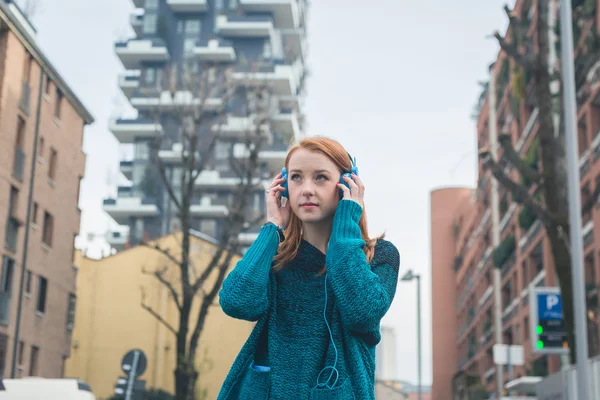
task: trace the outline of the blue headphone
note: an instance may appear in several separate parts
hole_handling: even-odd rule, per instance
[[[346,186],[348,188],[350,188],[349,184],[344,180],[345,175],[351,179],[351,172],[358,176],[358,170],[356,162],[356,158],[353,157],[348,154],[351,162],[351,167],[350,172],[345,172],[341,174],[339,182]],[[281,185],[285,190],[281,195],[282,197],[289,198],[288,181],[288,175],[285,166],[281,171],[284,181]],[[339,190],[340,200],[343,196],[343,192],[340,188]]]

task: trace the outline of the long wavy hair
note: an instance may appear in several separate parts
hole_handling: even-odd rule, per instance
[[[350,171],[352,163],[348,153],[340,143],[332,139],[324,137],[310,137],[302,140],[291,148],[287,155],[285,162],[286,169],[289,169],[289,161],[292,155],[299,149],[305,149],[312,152],[320,153],[326,156],[337,166],[341,173]],[[280,270],[296,257],[299,248],[302,240],[302,222],[291,210],[289,223],[285,231],[285,239],[279,246],[278,253],[274,259],[276,261],[275,270]],[[363,211],[359,221],[359,225],[365,245],[363,249],[369,263],[372,259],[374,252],[375,245],[378,239],[383,238],[384,234],[377,238],[370,238],[368,234],[366,211],[363,205]]]

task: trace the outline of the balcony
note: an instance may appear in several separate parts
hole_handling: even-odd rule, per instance
[[[126,224],[129,217],[152,217],[160,215],[160,211],[154,199],[137,197],[120,197],[115,199],[105,199],[103,202],[104,211],[119,224],[122,225]]]
[[[271,17],[227,16],[219,15],[216,20],[216,28],[220,35],[224,37],[266,38],[272,35],[274,31],[274,25]]]
[[[297,63],[293,65],[265,65],[260,67],[256,70],[251,70],[246,66],[242,66],[236,67],[232,76],[233,80],[240,84],[251,86],[265,84],[269,84],[272,88],[275,95],[282,96],[293,96],[297,95],[299,84],[303,74],[303,69],[301,64]]]
[[[153,138],[164,133],[162,125],[146,119],[118,119],[110,122],[110,130],[121,144],[132,144],[136,138]]]
[[[231,62],[236,60],[236,53],[231,42],[214,39],[211,40],[199,41],[193,51],[193,54],[202,61],[223,62]]]
[[[233,189],[237,187],[240,183],[240,179],[233,173],[222,173],[218,171],[214,170],[206,170],[201,172],[195,182],[196,186],[206,190],[211,189],[215,190],[224,189]],[[258,184],[262,183],[259,178],[255,178],[253,183]]]
[[[207,11],[208,7],[207,0],[167,0],[167,3],[171,10],[176,13],[196,13],[203,12]]]
[[[164,149],[158,151],[158,156],[164,164],[181,164],[186,156],[189,154],[188,150],[184,150],[182,143],[174,143],[170,149]],[[196,151],[196,160],[200,160],[200,155],[198,151]]]
[[[107,233],[106,238],[107,243],[118,251],[123,250],[126,246],[129,240],[129,233],[126,231],[112,231]]]
[[[240,5],[244,11],[259,13],[269,13],[273,15],[276,29],[291,29],[298,28],[300,24],[300,8],[297,0],[240,0]]]
[[[127,179],[132,180],[133,166],[133,161],[131,160],[121,160],[119,164],[121,173],[127,178]]]
[[[301,131],[297,116],[295,113],[282,113],[275,116],[271,118],[271,127],[276,133],[280,134],[284,141],[289,141],[289,139],[294,138],[297,140],[300,139]]]
[[[119,75],[119,87],[123,93],[129,100],[140,86],[140,80],[141,70],[133,70]]]
[[[244,117],[230,116],[228,115],[225,123],[219,124],[215,124],[212,126],[212,130],[218,133],[220,137],[234,139],[244,139],[247,133],[258,133],[257,127],[252,117]],[[260,132],[264,133],[268,132],[268,127],[266,124],[260,127]]]
[[[24,176],[25,154],[21,148],[16,147],[14,152],[13,171],[13,176],[19,180],[19,181],[23,181]]]
[[[134,13],[130,15],[130,24],[132,28],[138,37],[142,35],[142,31],[144,14],[142,13]]]
[[[204,109],[204,111],[218,111],[223,105],[222,99],[215,97],[204,99],[197,98],[189,91],[178,90],[174,95],[167,91],[146,94],[136,93],[130,100],[131,105],[138,110],[145,112],[165,112],[174,111],[182,107],[196,107]]]
[[[212,204],[210,197],[203,197],[199,203],[200,204],[192,204],[190,207],[190,211],[192,215],[196,217],[217,218],[222,218],[228,216],[228,207],[225,205],[216,204]]]
[[[260,150],[258,156],[259,162],[266,164],[269,171],[274,172],[279,172],[284,165],[288,149],[288,145],[281,144]],[[241,143],[235,143],[233,149],[233,154],[235,158],[241,159],[245,159],[249,156],[250,152],[245,144]]]
[[[168,50],[164,41],[160,39],[154,39],[150,40],[146,39],[131,39],[123,42],[116,42],[115,47],[116,53],[123,65],[127,69],[139,69],[142,62],[165,62],[169,60],[170,56]]]

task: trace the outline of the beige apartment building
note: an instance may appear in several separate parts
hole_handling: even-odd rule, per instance
[[[466,388],[482,384],[489,392],[496,391],[497,370],[493,360],[494,331],[493,256],[496,248],[502,278],[501,285],[502,340],[504,344],[524,345],[525,365],[515,367],[512,379],[530,376],[545,376],[560,370],[560,355],[542,355],[532,352],[528,295],[532,287],[557,286],[550,244],[541,225],[534,215],[514,201],[510,193],[499,184],[499,246],[494,249],[491,212],[491,175],[480,164],[476,188],[450,187],[433,190],[431,194],[432,308],[433,381],[432,399],[463,398]],[[578,111],[578,132],[582,202],[586,201],[600,182],[600,61],[585,52],[586,43],[600,35],[598,20],[600,9],[598,3],[585,2],[592,21],[575,28],[575,56]],[[496,80],[497,133],[505,132],[511,134],[514,148],[528,161],[537,165],[535,156],[538,111],[532,83],[525,74],[525,95],[517,102],[513,93],[513,64],[502,51],[491,68]],[[583,232],[590,357],[600,353],[598,288],[600,283],[600,208],[596,207],[583,216]],[[489,145],[490,118],[487,92],[481,99],[476,127],[478,148]],[[514,11],[528,20],[530,32],[535,32],[535,8],[523,9],[524,4],[532,3],[517,0]],[[505,384],[510,378],[508,368],[503,367],[503,377]],[[513,179],[520,179],[514,168],[508,172]]]
[[[82,150],[84,126],[93,122],[93,118],[37,46],[34,29],[12,1],[0,0],[0,223],[0,368],[0,377],[39,376],[53,378],[63,376],[64,361],[70,353],[76,299],[75,286],[77,268],[74,264],[74,238],[79,232],[81,212],[78,207],[80,181],[84,174],[86,157]],[[19,321],[18,341],[14,340]],[[22,303],[18,321],[20,292]]]

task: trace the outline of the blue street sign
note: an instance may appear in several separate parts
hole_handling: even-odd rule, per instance
[[[560,289],[556,287],[530,287],[529,291],[530,299],[530,321],[532,352],[539,354],[564,354],[568,352],[567,333],[563,312],[563,307]]]
[[[560,294],[537,293],[538,315],[538,320],[559,320],[563,319],[562,299]]]

